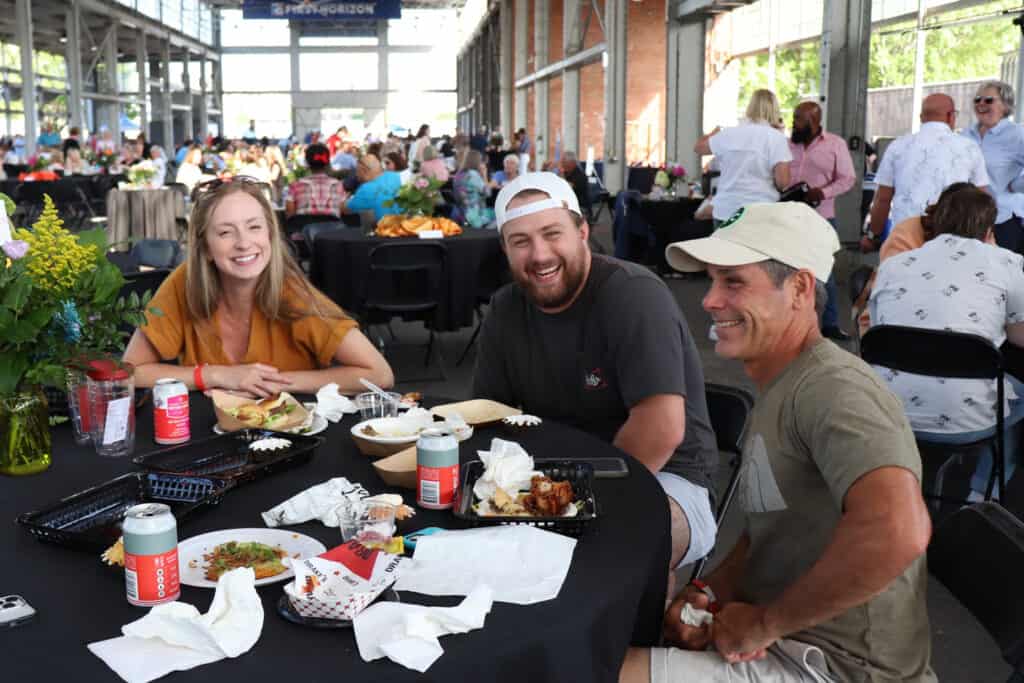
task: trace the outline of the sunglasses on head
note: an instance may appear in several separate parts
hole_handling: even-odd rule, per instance
[[[991,105],[997,98],[993,96],[987,96],[983,97],[981,96],[977,96],[973,98],[974,104],[979,104],[983,102],[987,105]]]
[[[242,175],[236,176],[229,176],[222,178],[216,178],[196,185],[191,194],[191,201],[195,203],[216,194],[217,190],[227,185],[234,183],[238,183],[250,185],[263,185],[262,181],[254,177]]]

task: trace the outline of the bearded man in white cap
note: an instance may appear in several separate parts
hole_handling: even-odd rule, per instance
[[[620,681],[777,681],[781,682],[872,681],[937,681],[930,668],[930,634],[925,601],[926,573],[924,554],[931,533],[930,520],[920,491],[921,459],[900,403],[868,365],[821,336],[817,322],[838,241],[832,227],[809,206],[793,203],[749,204],[710,237],[671,244],[665,254],[671,266],[683,271],[708,270],[712,284],[702,303],[717,329],[716,354],[740,361],[761,391],[748,423],[737,499],[745,518],[744,532],[734,549],[703,582],[687,586],[664,616],[664,639],[677,647],[629,650]]]
[[[473,385],[474,396],[521,407],[527,413],[569,424],[614,444],[653,471],[667,493],[672,530],[671,568],[698,560],[712,549],[716,532],[711,493],[718,454],[705,403],[703,374],[696,348],[683,315],[665,284],[645,267],[590,253],[587,241],[590,232],[571,186],[552,172],[523,174],[502,188],[495,203],[496,220],[514,281],[496,294],[482,328]]]

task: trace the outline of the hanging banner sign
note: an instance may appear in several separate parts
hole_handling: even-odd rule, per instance
[[[243,4],[243,18],[250,19],[330,20],[335,21],[350,19],[397,19],[401,17],[401,0],[366,0],[361,2],[348,0],[245,0]]]

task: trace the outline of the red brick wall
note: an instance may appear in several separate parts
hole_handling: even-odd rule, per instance
[[[530,164],[533,170],[537,170],[533,161],[536,157],[536,150],[535,152],[537,131],[535,112],[536,114],[535,103],[535,91],[534,87],[527,88],[527,108],[526,125],[527,135],[533,144],[535,149],[531,149],[531,160]]]
[[[664,160],[665,134],[666,62],[666,45],[665,0],[643,0],[643,2],[628,2],[627,39],[628,48],[626,85],[627,89],[627,129],[626,133],[627,159],[630,164],[638,162],[659,164]]]
[[[555,152],[556,140],[561,136],[562,118],[562,107],[563,79],[561,77],[548,80],[549,133],[547,141],[548,159],[553,161],[555,157]],[[561,149],[565,149],[564,141],[561,146]]]
[[[604,78],[604,70],[601,62],[597,61],[589,64],[582,68],[580,74],[580,148],[578,152],[578,157],[584,160],[588,146],[593,146],[595,159],[603,158],[604,151],[603,147],[604,139],[604,91],[605,87]]]
[[[560,60],[564,56],[564,52],[562,40],[563,22],[563,0],[549,0],[548,4],[550,20],[548,26],[549,41],[548,60],[548,64]]]

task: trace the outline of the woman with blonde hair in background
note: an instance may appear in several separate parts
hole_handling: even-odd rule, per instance
[[[336,382],[343,393],[361,391],[360,377],[388,388],[394,383],[391,367],[348,315],[310,283],[288,251],[274,212],[259,184],[241,176],[228,181],[213,180],[196,187],[188,234],[188,258],[162,284],[152,302],[147,321],[133,335],[123,358],[136,366],[136,386],[151,387],[160,378],[169,377],[183,381],[191,390],[224,389],[262,398],[284,391],[313,394],[325,384]]]
[[[699,139],[693,150],[702,155],[714,154],[722,171],[714,199],[712,213],[716,226],[729,219],[734,213],[748,204],[778,201],[782,190],[790,184],[789,163],[792,159],[787,139],[780,129],[782,125],[781,111],[775,93],[766,89],[759,89],[753,93],[746,109],[746,120],[737,126],[723,129],[719,127]]]

